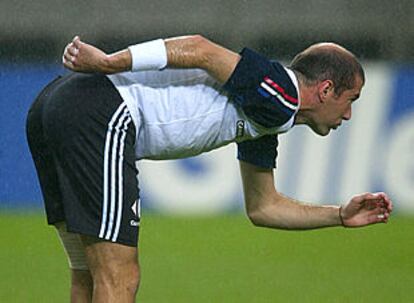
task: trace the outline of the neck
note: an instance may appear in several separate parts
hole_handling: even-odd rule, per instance
[[[300,104],[299,110],[297,114],[296,115],[295,124],[306,124],[309,120],[309,115],[312,111],[313,110],[312,101],[314,99],[315,93],[315,88],[316,87],[307,85],[302,81],[301,77],[297,77],[299,86]]]

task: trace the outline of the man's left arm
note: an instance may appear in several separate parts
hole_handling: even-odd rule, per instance
[[[347,227],[358,227],[378,223],[386,223],[392,210],[392,203],[385,193],[366,193],[354,196],[347,204],[341,207],[334,205],[311,205],[296,201],[277,192],[274,183],[273,170],[256,166],[240,160],[240,168],[242,177],[247,213],[253,224],[257,226],[291,230],[312,229],[324,227],[343,225]]]

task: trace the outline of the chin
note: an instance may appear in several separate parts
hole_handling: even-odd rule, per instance
[[[321,136],[326,136],[330,133],[331,129],[329,128],[324,128],[315,126],[311,126],[311,129],[317,134]]]

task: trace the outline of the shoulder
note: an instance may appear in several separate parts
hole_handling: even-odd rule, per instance
[[[246,115],[255,122],[267,128],[279,127],[289,121],[299,108],[297,88],[285,68],[279,62],[270,60],[266,57],[248,48],[244,48],[240,54],[241,58],[230,78],[224,86],[224,89],[228,91],[238,105],[242,108]]]

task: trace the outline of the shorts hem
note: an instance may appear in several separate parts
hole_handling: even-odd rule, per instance
[[[66,224],[67,232],[75,233],[83,235],[92,237],[98,240],[98,241],[121,244],[132,247],[137,247],[138,243],[138,239],[137,241],[126,240],[119,237],[117,241],[113,241],[101,238],[97,235],[98,233],[94,230],[82,228],[71,226],[70,222],[66,220],[61,220],[63,221],[58,221],[53,223],[49,223],[49,225],[54,225],[57,223],[61,222],[65,222]]]

